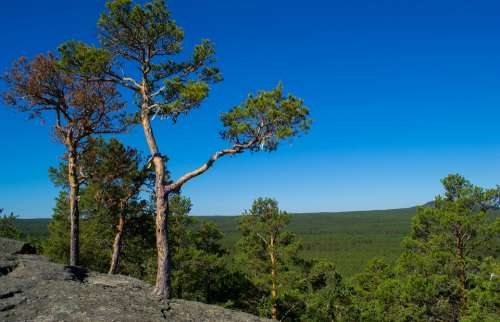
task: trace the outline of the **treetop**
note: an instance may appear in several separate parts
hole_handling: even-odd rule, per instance
[[[59,57],[50,53],[43,55],[39,55],[29,61],[25,56],[14,62],[10,70],[4,74],[3,79],[7,85],[7,90],[2,94],[6,104],[22,112],[28,113],[31,117],[42,117],[44,113],[51,111],[55,112],[55,122],[54,127],[56,136],[66,144],[76,144],[94,134],[102,134],[123,132],[127,127],[125,114],[121,112],[125,105],[113,83],[98,81],[91,81],[75,70],[63,69],[64,63]],[[93,69],[90,64],[86,64],[89,74]]]
[[[290,94],[286,95],[283,94],[283,88],[280,82],[277,87],[270,91],[261,91],[255,95],[251,95],[241,104],[222,114],[221,119],[224,129],[221,133],[221,137],[231,142],[236,146],[244,146],[253,151],[265,150],[266,151],[272,151],[276,150],[280,141],[286,140],[307,132],[311,125],[312,121],[309,117],[309,111],[302,100]]]

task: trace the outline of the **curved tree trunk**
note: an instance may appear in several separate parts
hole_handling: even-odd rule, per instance
[[[70,258],[69,265],[76,266],[79,264],[79,212],[78,205],[79,185],[77,171],[77,163],[76,150],[74,147],[70,147],[69,151],[68,162],[68,175],[70,190],[69,200],[71,229],[70,234]]]
[[[155,287],[153,291],[155,295],[163,297],[168,299],[171,298],[171,264],[170,247],[168,239],[168,201],[163,198],[157,198],[156,230],[157,260],[157,271]]]
[[[168,233],[168,197],[165,191],[165,166],[163,158],[160,154],[152,130],[149,117],[145,112],[141,117],[141,121],[149,148],[153,158],[153,162],[155,170],[155,186],[156,208],[156,235],[157,257],[157,268],[156,283],[153,292],[155,295],[169,299],[171,296],[170,255],[170,251]]]
[[[111,274],[115,274],[118,272],[119,262],[120,254],[121,256],[122,239],[124,231],[125,221],[125,214],[122,212],[120,215],[119,223],[117,228],[117,232],[113,243],[113,250],[111,260],[110,268],[108,273]]]

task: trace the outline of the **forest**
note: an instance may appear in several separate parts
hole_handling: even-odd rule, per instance
[[[143,5],[127,0],[110,0],[98,21],[99,47],[74,40],[63,43],[53,52],[16,60],[3,76],[6,89],[2,94],[5,105],[32,118],[42,118],[51,124],[51,136],[66,150],[59,163],[48,169],[49,178],[59,190],[46,236],[39,238],[22,232],[16,225],[16,214],[3,214],[0,219],[0,237],[30,240],[36,245],[38,252],[57,262],[107,273],[128,275],[154,284],[153,295],[165,301],[178,298],[208,303],[282,321],[474,321],[497,322],[500,316],[500,187],[479,187],[459,174],[442,174],[442,191],[433,201],[401,214],[391,214],[395,219],[389,226],[381,224],[375,230],[401,241],[397,249],[383,237],[378,240],[345,233],[341,218],[328,233],[339,236],[335,243],[321,235],[321,226],[300,232],[297,225],[301,215],[291,215],[273,198],[264,196],[248,201],[247,211],[223,221],[191,216],[192,200],[183,194],[183,187],[212,168],[221,158],[277,152],[282,144],[301,139],[314,125],[309,109],[303,99],[285,91],[283,84],[248,95],[247,99],[220,115],[220,135],[226,145],[210,154],[204,163],[176,178],[169,172],[169,160],[175,160],[175,151],[161,151],[159,142],[177,139],[173,130],[170,137],[158,136],[153,125],[174,124],[180,118],[186,118],[205,101],[213,84],[223,81],[216,59],[214,43],[204,39],[189,53],[183,49],[184,30],[176,24],[163,0],[153,0]],[[125,145],[119,138],[126,135],[132,128],[141,128],[148,151]],[[370,247],[377,248],[376,253],[389,255],[368,259],[362,252]],[[408,226],[390,226],[399,220],[406,221]],[[337,257],[350,257],[355,260],[349,264]],[[364,217],[362,212],[349,220]]]

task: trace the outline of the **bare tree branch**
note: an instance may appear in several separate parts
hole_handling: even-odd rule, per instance
[[[226,155],[233,155],[241,153],[252,146],[258,142],[257,138],[253,139],[244,144],[235,144],[230,148],[215,152],[203,165],[192,171],[187,173],[182,176],[176,181],[171,184],[166,185],[165,189],[166,193],[175,192],[179,191],[182,186],[183,185],[190,180],[202,174],[212,167],[215,162],[220,158]]]
[[[164,85],[155,92],[151,94],[152,99],[153,98],[157,96],[166,89],[166,85]]]
[[[132,83],[137,89],[140,89],[141,88],[140,84],[137,83],[133,78],[129,77],[123,77],[122,79],[123,81]]]
[[[268,245],[268,241],[259,233],[257,231],[256,236],[257,236],[267,245]]]

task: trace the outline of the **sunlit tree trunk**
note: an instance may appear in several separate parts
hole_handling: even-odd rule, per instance
[[[70,221],[71,225],[70,238],[70,260],[69,265],[76,266],[79,264],[79,213],[78,204],[79,186],[77,170],[77,161],[76,148],[71,144],[69,148],[68,159],[68,175],[70,190],[69,200],[70,212]]]
[[[125,214],[123,209],[120,215],[119,223],[117,228],[117,232],[113,243],[113,250],[112,254],[110,267],[109,272],[109,274],[116,274],[118,271],[120,255],[121,255],[122,241],[124,231],[125,221]]]
[[[269,245],[269,253],[271,264],[271,296],[272,302],[271,315],[273,319],[277,319],[278,312],[277,303],[278,294],[277,279],[277,261],[275,253],[275,242],[274,237],[271,237]]]
[[[141,120],[150,151],[153,156],[153,162],[155,170],[156,224],[157,267],[156,283],[153,292],[155,295],[167,298],[171,298],[170,253],[170,249],[168,239],[168,197],[165,191],[165,166],[163,158],[160,154],[152,131],[149,116],[144,112]],[[147,111],[147,100],[143,109]]]

